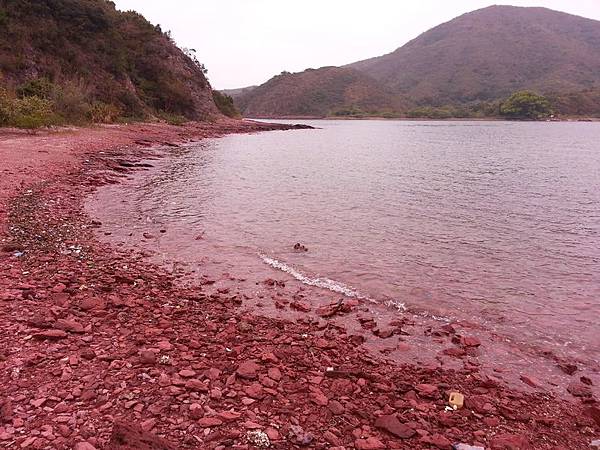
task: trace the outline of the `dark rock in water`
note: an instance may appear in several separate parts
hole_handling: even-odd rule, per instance
[[[298,243],[296,243],[293,248],[294,248],[295,251],[300,252],[308,252],[308,248],[302,244]]]
[[[591,388],[587,385],[580,382],[573,382],[567,387],[567,391],[576,397],[592,397],[592,392]]]

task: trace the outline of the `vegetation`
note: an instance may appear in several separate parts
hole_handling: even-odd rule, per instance
[[[216,90],[213,90],[213,99],[217,107],[221,113],[228,117],[235,118],[239,118],[242,116],[235,105],[232,97],[226,94]]]
[[[0,87],[2,87],[0,123],[18,126],[35,126],[59,123],[112,122],[124,117],[131,119],[146,119],[163,115],[191,119],[203,119],[218,112],[213,102],[211,90],[205,75],[206,69],[197,59],[193,51],[184,52],[175,46],[169,35],[147,21],[138,13],[117,11],[113,3],[106,0],[0,0]]]
[[[552,110],[549,101],[544,97],[529,91],[521,91],[513,94],[505,101],[500,105],[500,114],[505,117],[522,120],[537,120],[548,117],[552,114]]]

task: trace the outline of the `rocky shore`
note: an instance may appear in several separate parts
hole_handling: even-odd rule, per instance
[[[290,128],[247,121],[223,121],[213,124],[189,124],[182,127],[153,124],[66,130],[33,134],[5,131],[0,134],[0,337],[0,448],[47,449],[245,449],[260,448],[451,449],[455,443],[496,450],[539,449],[585,449],[600,436],[600,410],[588,378],[579,376],[572,367],[571,399],[560,398],[545,390],[536,390],[536,379],[523,381],[535,389],[529,392],[513,389],[481,370],[477,361],[481,342],[447,324],[430,334],[454,344],[454,357],[463,364],[450,370],[439,365],[396,364],[371,354],[362,344],[364,339],[332,321],[357,306],[353,303],[324,306],[317,311],[320,320],[294,318],[287,320],[264,317],[244,307],[245,298],[228,289],[212,291],[201,285],[181,285],[174,276],[147,262],[141,255],[118,250],[98,241],[94,231],[99,225],[83,212],[84,199],[98,187],[113,182],[140,168],[140,161],[152,154],[153,146],[174,147],[187,141],[230,134]],[[383,339],[400,332],[403,324],[381,330],[375,322],[364,321],[364,333]],[[301,312],[312,305],[283,297],[282,307]],[[465,405],[449,406],[450,392],[463,393]]]

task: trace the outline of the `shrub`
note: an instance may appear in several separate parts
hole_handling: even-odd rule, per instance
[[[26,97],[30,97],[34,96],[47,99],[51,96],[55,88],[53,84],[47,78],[43,77],[31,80],[25,83],[18,88],[16,92],[20,98]]]
[[[70,123],[83,123],[90,115],[91,105],[88,99],[88,95],[87,90],[82,82],[74,81],[70,81],[55,89],[52,95],[52,99],[54,104],[54,111]]]
[[[114,105],[108,104],[101,102],[94,102],[91,106],[88,112],[88,116],[89,120],[93,123],[112,123],[116,121],[121,114],[121,110]]]
[[[234,101],[232,97],[217,90],[213,90],[212,93],[214,102],[219,110],[226,116],[233,118],[237,118],[241,117],[239,110],[235,107]]]
[[[552,113],[550,102],[544,97],[529,91],[521,91],[513,94],[505,101],[501,104],[500,111],[501,115],[514,119],[524,119],[535,120],[550,116]]]
[[[50,101],[33,95],[32,97],[18,98],[13,101],[13,112],[8,125],[13,125],[20,128],[38,128],[44,126],[48,126],[57,123],[57,118],[52,109],[52,105]]]

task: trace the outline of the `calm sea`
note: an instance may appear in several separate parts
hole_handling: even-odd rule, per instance
[[[158,236],[159,259],[167,265],[256,281],[271,277],[295,280],[318,288],[389,305],[389,314],[411,313],[478,322],[490,330],[522,341],[551,346],[599,362],[600,351],[600,123],[413,122],[401,121],[306,121],[320,129],[229,136],[190,145],[177,156],[156,163],[156,168],[120,186],[107,188],[98,195],[105,197],[101,220],[123,229],[122,239],[139,241],[139,234],[150,229]],[[299,253],[292,249],[297,241],[310,251]]]

